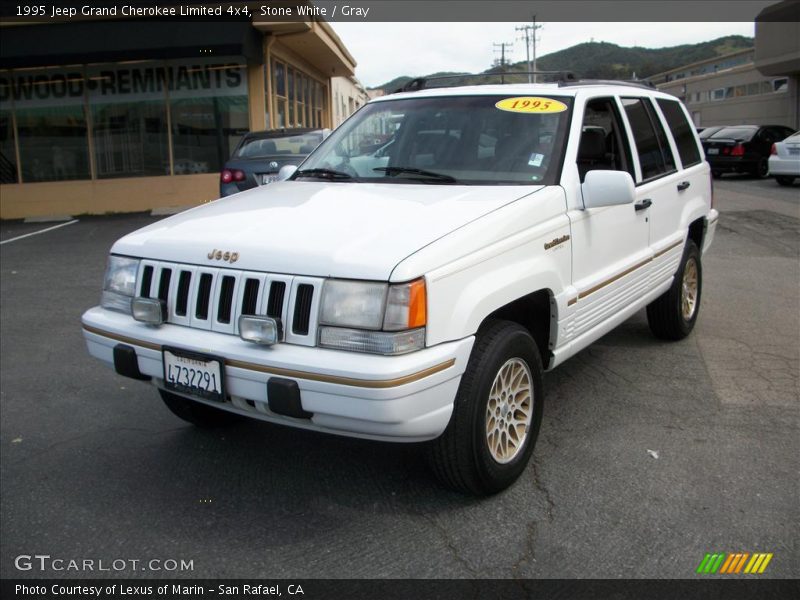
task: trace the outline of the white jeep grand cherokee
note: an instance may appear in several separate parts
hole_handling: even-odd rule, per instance
[[[543,417],[543,371],[554,368],[644,307],[654,335],[675,341],[689,335],[698,316],[702,279],[701,257],[712,241],[718,214],[713,208],[709,169],[685,108],[673,97],[632,83],[563,81],[555,84],[495,85],[426,89],[389,95],[368,103],[327,138],[286,181],[225,198],[161,221],[121,238],[111,249],[100,306],[88,310],[81,318],[89,352],[126,376],[153,382],[170,411],[196,425],[216,427],[243,416],[324,432],[396,442],[426,442],[432,468],[447,485],[476,494],[492,494],[508,486],[525,470]]]

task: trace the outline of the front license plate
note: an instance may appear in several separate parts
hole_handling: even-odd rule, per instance
[[[162,349],[165,387],[170,390],[192,395],[205,399],[223,402],[225,398],[224,391],[224,375],[223,360],[218,357],[165,347]]]
[[[278,177],[277,175],[262,175],[262,184],[264,185],[272,183],[277,181]]]
[[[710,155],[715,155],[719,154],[719,149],[717,148],[709,148],[707,153]]]

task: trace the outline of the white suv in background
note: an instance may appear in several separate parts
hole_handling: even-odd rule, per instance
[[[426,443],[432,468],[447,485],[478,495],[502,491],[522,473],[532,452],[541,422],[544,398],[542,376],[644,307],[654,335],[676,341],[690,334],[698,316],[702,285],[702,255],[713,239],[718,213],[712,206],[711,174],[687,112],[676,98],[637,84],[563,80],[557,83],[428,88],[430,81],[414,81],[413,90],[372,100],[329,136],[286,181],[222,199],[161,221],[121,238],[111,249],[101,303],[83,314],[83,331],[90,353],[128,377],[151,381],[174,414],[200,426],[218,426],[244,416],[300,428],[385,441]]]

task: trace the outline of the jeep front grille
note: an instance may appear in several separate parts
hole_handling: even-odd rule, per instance
[[[137,278],[137,287],[140,296],[165,300],[168,311],[167,322],[179,325],[237,335],[239,315],[266,315],[283,321],[286,342],[312,346],[316,344],[317,318],[322,279],[216,268],[143,260]]]

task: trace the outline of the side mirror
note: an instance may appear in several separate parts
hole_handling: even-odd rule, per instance
[[[277,181],[284,181],[290,178],[294,174],[298,167],[294,165],[285,165],[281,167],[278,173]]]
[[[630,174],[624,171],[604,170],[593,170],[586,173],[584,183],[580,185],[583,198],[584,209],[627,204],[633,203],[635,198],[635,187],[634,182]]]

